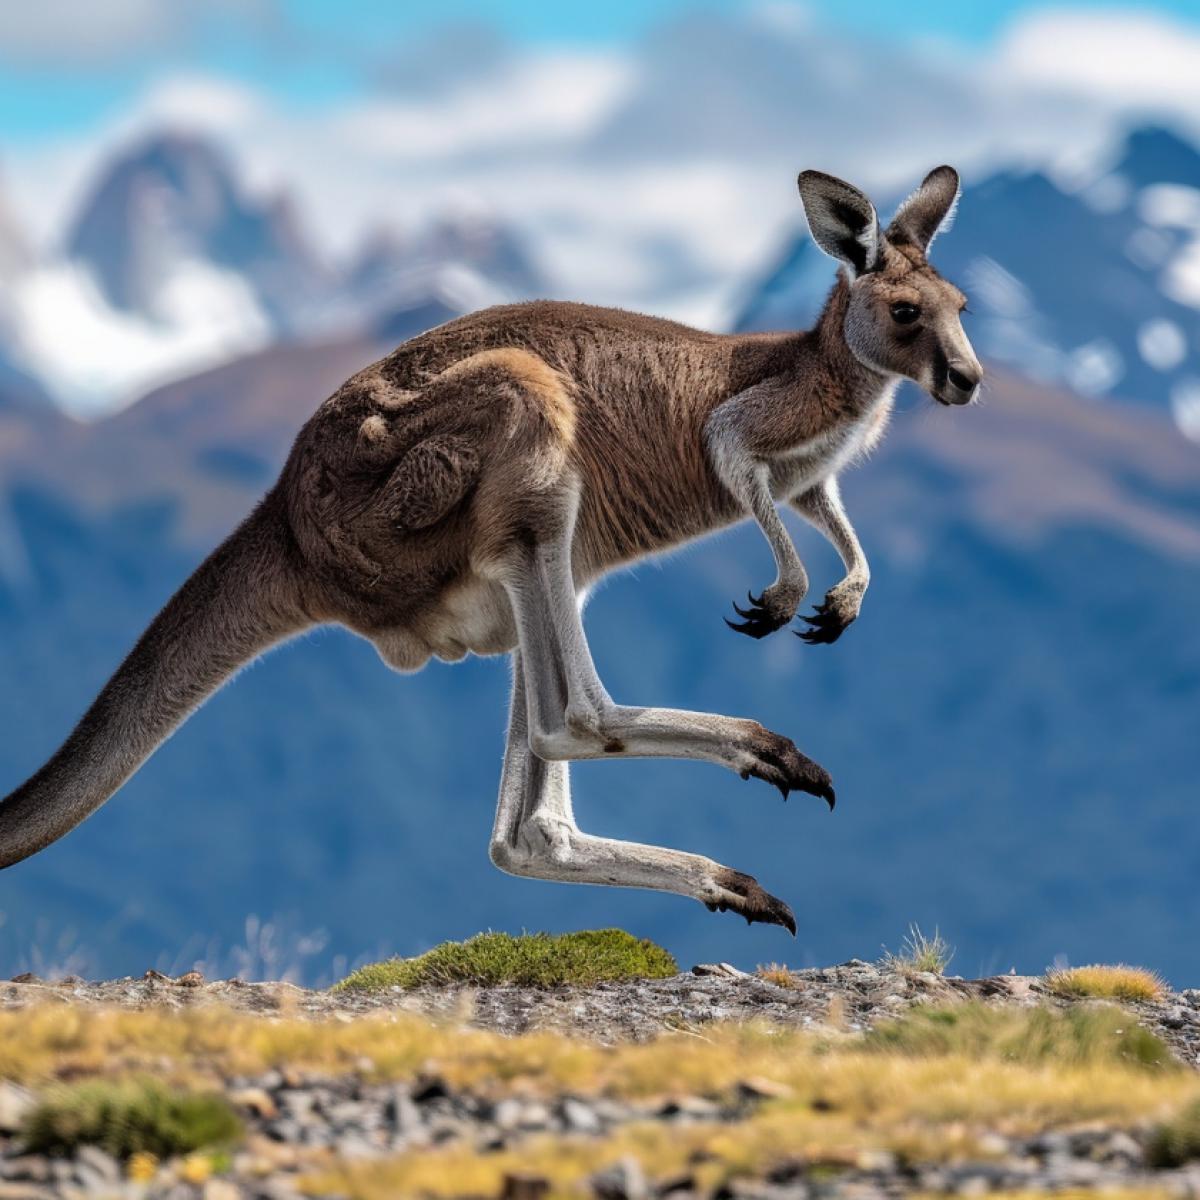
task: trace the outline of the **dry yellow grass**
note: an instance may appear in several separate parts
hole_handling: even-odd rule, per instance
[[[255,1016],[215,1007],[179,1012],[94,1010],[55,1006],[0,1013],[0,1075],[36,1085],[54,1078],[151,1074],[165,1081],[198,1083],[273,1067],[398,1078],[437,1073],[453,1085],[492,1095],[604,1094],[637,1100],[692,1094],[732,1098],[740,1081],[755,1079],[780,1084],[780,1096],[739,1123],[681,1128],[654,1123],[623,1128],[605,1140],[542,1139],[502,1153],[477,1154],[465,1147],[422,1152],[372,1164],[347,1165],[311,1182],[312,1189],[372,1200],[398,1195],[496,1194],[506,1170],[543,1172],[565,1196],[587,1175],[627,1153],[636,1156],[650,1175],[658,1178],[698,1161],[705,1185],[798,1155],[848,1165],[866,1150],[883,1149],[926,1161],[980,1153],[979,1134],[993,1129],[1018,1134],[1096,1120],[1122,1124],[1168,1119],[1200,1100],[1200,1077],[1171,1063],[1161,1045],[1110,1005],[1036,1010],[962,1005],[919,1013],[871,1036],[781,1029],[756,1024],[716,1025],[696,1034],[670,1034],[646,1044],[600,1046],[549,1033],[507,1037],[403,1014],[375,1014],[344,1021]]]
[[[1098,998],[1134,1001],[1156,1002],[1164,998],[1168,990],[1165,981],[1153,971],[1123,964],[1107,965],[1097,964],[1077,967],[1054,969],[1045,974],[1045,985],[1053,994],[1068,998]]]
[[[759,978],[783,988],[796,989],[801,985],[785,964],[773,963],[761,965],[756,969],[756,974]]]

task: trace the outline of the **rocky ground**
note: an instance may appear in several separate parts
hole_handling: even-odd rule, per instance
[[[334,1077],[274,1070],[225,1080],[225,1094],[245,1118],[249,1137],[220,1178],[187,1161],[140,1183],[104,1152],[90,1146],[68,1160],[25,1154],[17,1136],[20,1116],[33,1098],[17,1085],[0,1083],[0,1200],[45,1200],[50,1197],[139,1197],[181,1200],[292,1197],[315,1156],[362,1159],[458,1143],[488,1151],[517,1148],[541,1134],[599,1138],[635,1121],[672,1126],[742,1122],[775,1096],[770,1085],[747,1080],[731,1099],[678,1095],[668,1101],[638,1102],[569,1094],[534,1099],[509,1096],[497,1100],[433,1076],[402,1083],[375,1083],[359,1076]],[[180,1008],[216,1004],[255,1014],[352,1020],[383,1008],[409,1010],[510,1034],[546,1027],[602,1043],[648,1040],[665,1031],[701,1032],[709,1022],[761,1018],[783,1025],[863,1029],[920,1003],[975,999],[1004,1004],[1069,1003],[1051,998],[1038,978],[1009,976],[972,980],[908,973],[856,960],[839,966],[793,972],[786,987],[723,965],[701,966],[673,978],[541,991],[506,987],[476,991],[431,989],[406,993],[313,992],[283,984],[207,982],[195,974],[173,980],[150,971],[144,978],[95,983],[72,979],[50,983],[26,976],[0,986],[0,1009],[18,1009],[40,1004],[134,1008]],[[1020,1136],[990,1133],[982,1157],[950,1164],[909,1164],[888,1153],[844,1154],[831,1163],[807,1157],[773,1167],[769,1176],[728,1185],[714,1200],[814,1200],[825,1196],[872,1197],[1154,1186],[1171,1194],[1200,1196],[1200,1165],[1152,1171],[1147,1163],[1148,1128],[1093,1127]],[[1130,1007],[1190,1068],[1200,1067],[1200,989]],[[648,1182],[635,1162],[623,1159],[593,1177],[588,1187],[596,1200],[643,1200],[656,1195],[685,1200],[702,1195],[688,1174]],[[538,1200],[548,1192],[545,1180],[516,1170],[503,1186],[507,1200]]]
[[[1009,975],[973,979],[891,970],[887,966],[854,959],[837,966],[792,971],[786,987],[725,964],[703,964],[669,979],[601,983],[587,988],[565,987],[542,990],[521,987],[392,989],[378,993],[309,990],[286,983],[247,983],[239,980],[207,981],[194,972],[174,979],[150,970],[143,977],[92,983],[73,977],[51,983],[28,975],[0,984],[0,1010],[44,1002],[130,1008],[184,1008],[217,1002],[243,1012],[315,1017],[352,1016],[387,1009],[458,1020],[508,1035],[549,1028],[606,1044],[621,1040],[643,1041],[668,1031],[701,1026],[711,1021],[758,1019],[807,1028],[829,1023],[832,1011],[838,1025],[852,1031],[867,1028],[914,1005],[976,999],[1022,1004],[1057,1003],[1040,977]],[[1167,993],[1162,1002],[1130,1005],[1140,1022],[1163,1038],[1186,1064],[1200,1069],[1200,988]]]

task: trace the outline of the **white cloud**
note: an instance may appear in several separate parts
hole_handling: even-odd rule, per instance
[[[999,46],[995,64],[1017,87],[1034,85],[1057,91],[1087,97],[1109,109],[1160,109],[1177,113],[1195,126],[1200,118],[1200,36],[1195,25],[1131,6],[1128,10],[1086,9],[1045,9],[1028,13],[1013,24]]]
[[[215,21],[229,20],[246,30],[276,28],[278,21],[273,0],[105,0],[101,3],[82,3],[78,0],[37,0],[31,3],[8,3],[0,5],[0,58],[28,66],[31,62],[61,66],[129,61],[145,51],[181,46]]]
[[[1113,130],[1121,113],[1154,100],[1174,113],[1200,114],[1200,36],[1162,16],[1108,11],[1034,12],[1018,19],[993,51],[906,51],[832,30],[796,6],[768,2],[704,35],[692,16],[683,43],[671,35],[651,40],[637,51],[496,50],[486,72],[464,72],[426,93],[384,93],[310,110],[293,111],[253,88],[210,76],[178,76],[153,84],[134,108],[83,138],[14,152],[7,159],[15,206],[44,246],[60,233],[98,165],[115,146],[166,124],[207,130],[229,147],[246,179],[257,191],[294,186],[303,218],[331,254],[347,254],[372,224],[411,226],[450,203],[492,210],[524,231],[564,295],[670,310],[701,321],[718,319],[720,297],[774,251],[781,228],[800,219],[793,177],[802,164],[840,171],[878,193],[906,191],[931,164],[948,159],[976,175],[999,163],[1055,158],[1067,147],[1095,150]],[[160,13],[166,0],[115,0],[103,13],[120,22],[136,11]]]
[[[342,140],[349,150],[395,158],[432,160],[447,159],[466,153],[496,153],[513,146],[527,150],[541,143],[569,141],[585,136],[622,95],[630,81],[631,63],[615,55],[562,52],[522,56],[478,84],[470,82],[432,103],[383,98],[354,107],[327,122],[328,133]]]

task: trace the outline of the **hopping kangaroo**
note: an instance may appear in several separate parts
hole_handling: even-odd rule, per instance
[[[752,720],[615,703],[596,674],[580,617],[585,592],[605,572],[752,515],[773,549],[778,575],[731,627],[757,639],[793,620],[808,588],[807,574],[775,506],[785,500],[832,541],[847,569],[798,636],[811,643],[832,642],[858,617],[869,567],[839,498],[838,472],[881,438],[899,379],[914,380],[944,405],[962,405],[975,397],[982,371],[959,322],[965,297],[928,264],[925,251],[956,203],[959,177],[945,165],[931,172],[883,231],[869,199],[844,181],[810,170],[798,182],[812,237],[842,268],[812,331],[719,336],[655,318],[569,303],[538,302],[487,309],[419,335],[345,383],[301,429],[278,482],[244,523],[203,563],[164,607],[54,757],[0,804],[0,866],[15,863],[57,840],[101,805],[197,705],[247,660],[293,634],[321,623],[338,622],[370,640],[393,669],[414,672],[429,660],[512,652],[514,693],[490,858],[504,871],[537,878],[664,890],[796,931],[792,911],[752,878],[699,855],[588,835],[573,820],[567,765],[571,760],[653,756],[703,760],[835,803],[829,774],[786,739]]]

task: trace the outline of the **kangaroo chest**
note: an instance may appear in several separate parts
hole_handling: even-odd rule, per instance
[[[871,450],[884,434],[893,405],[896,383],[888,384],[862,414],[838,423],[808,442],[771,462],[771,489],[777,499],[786,499],[816,486]]]

